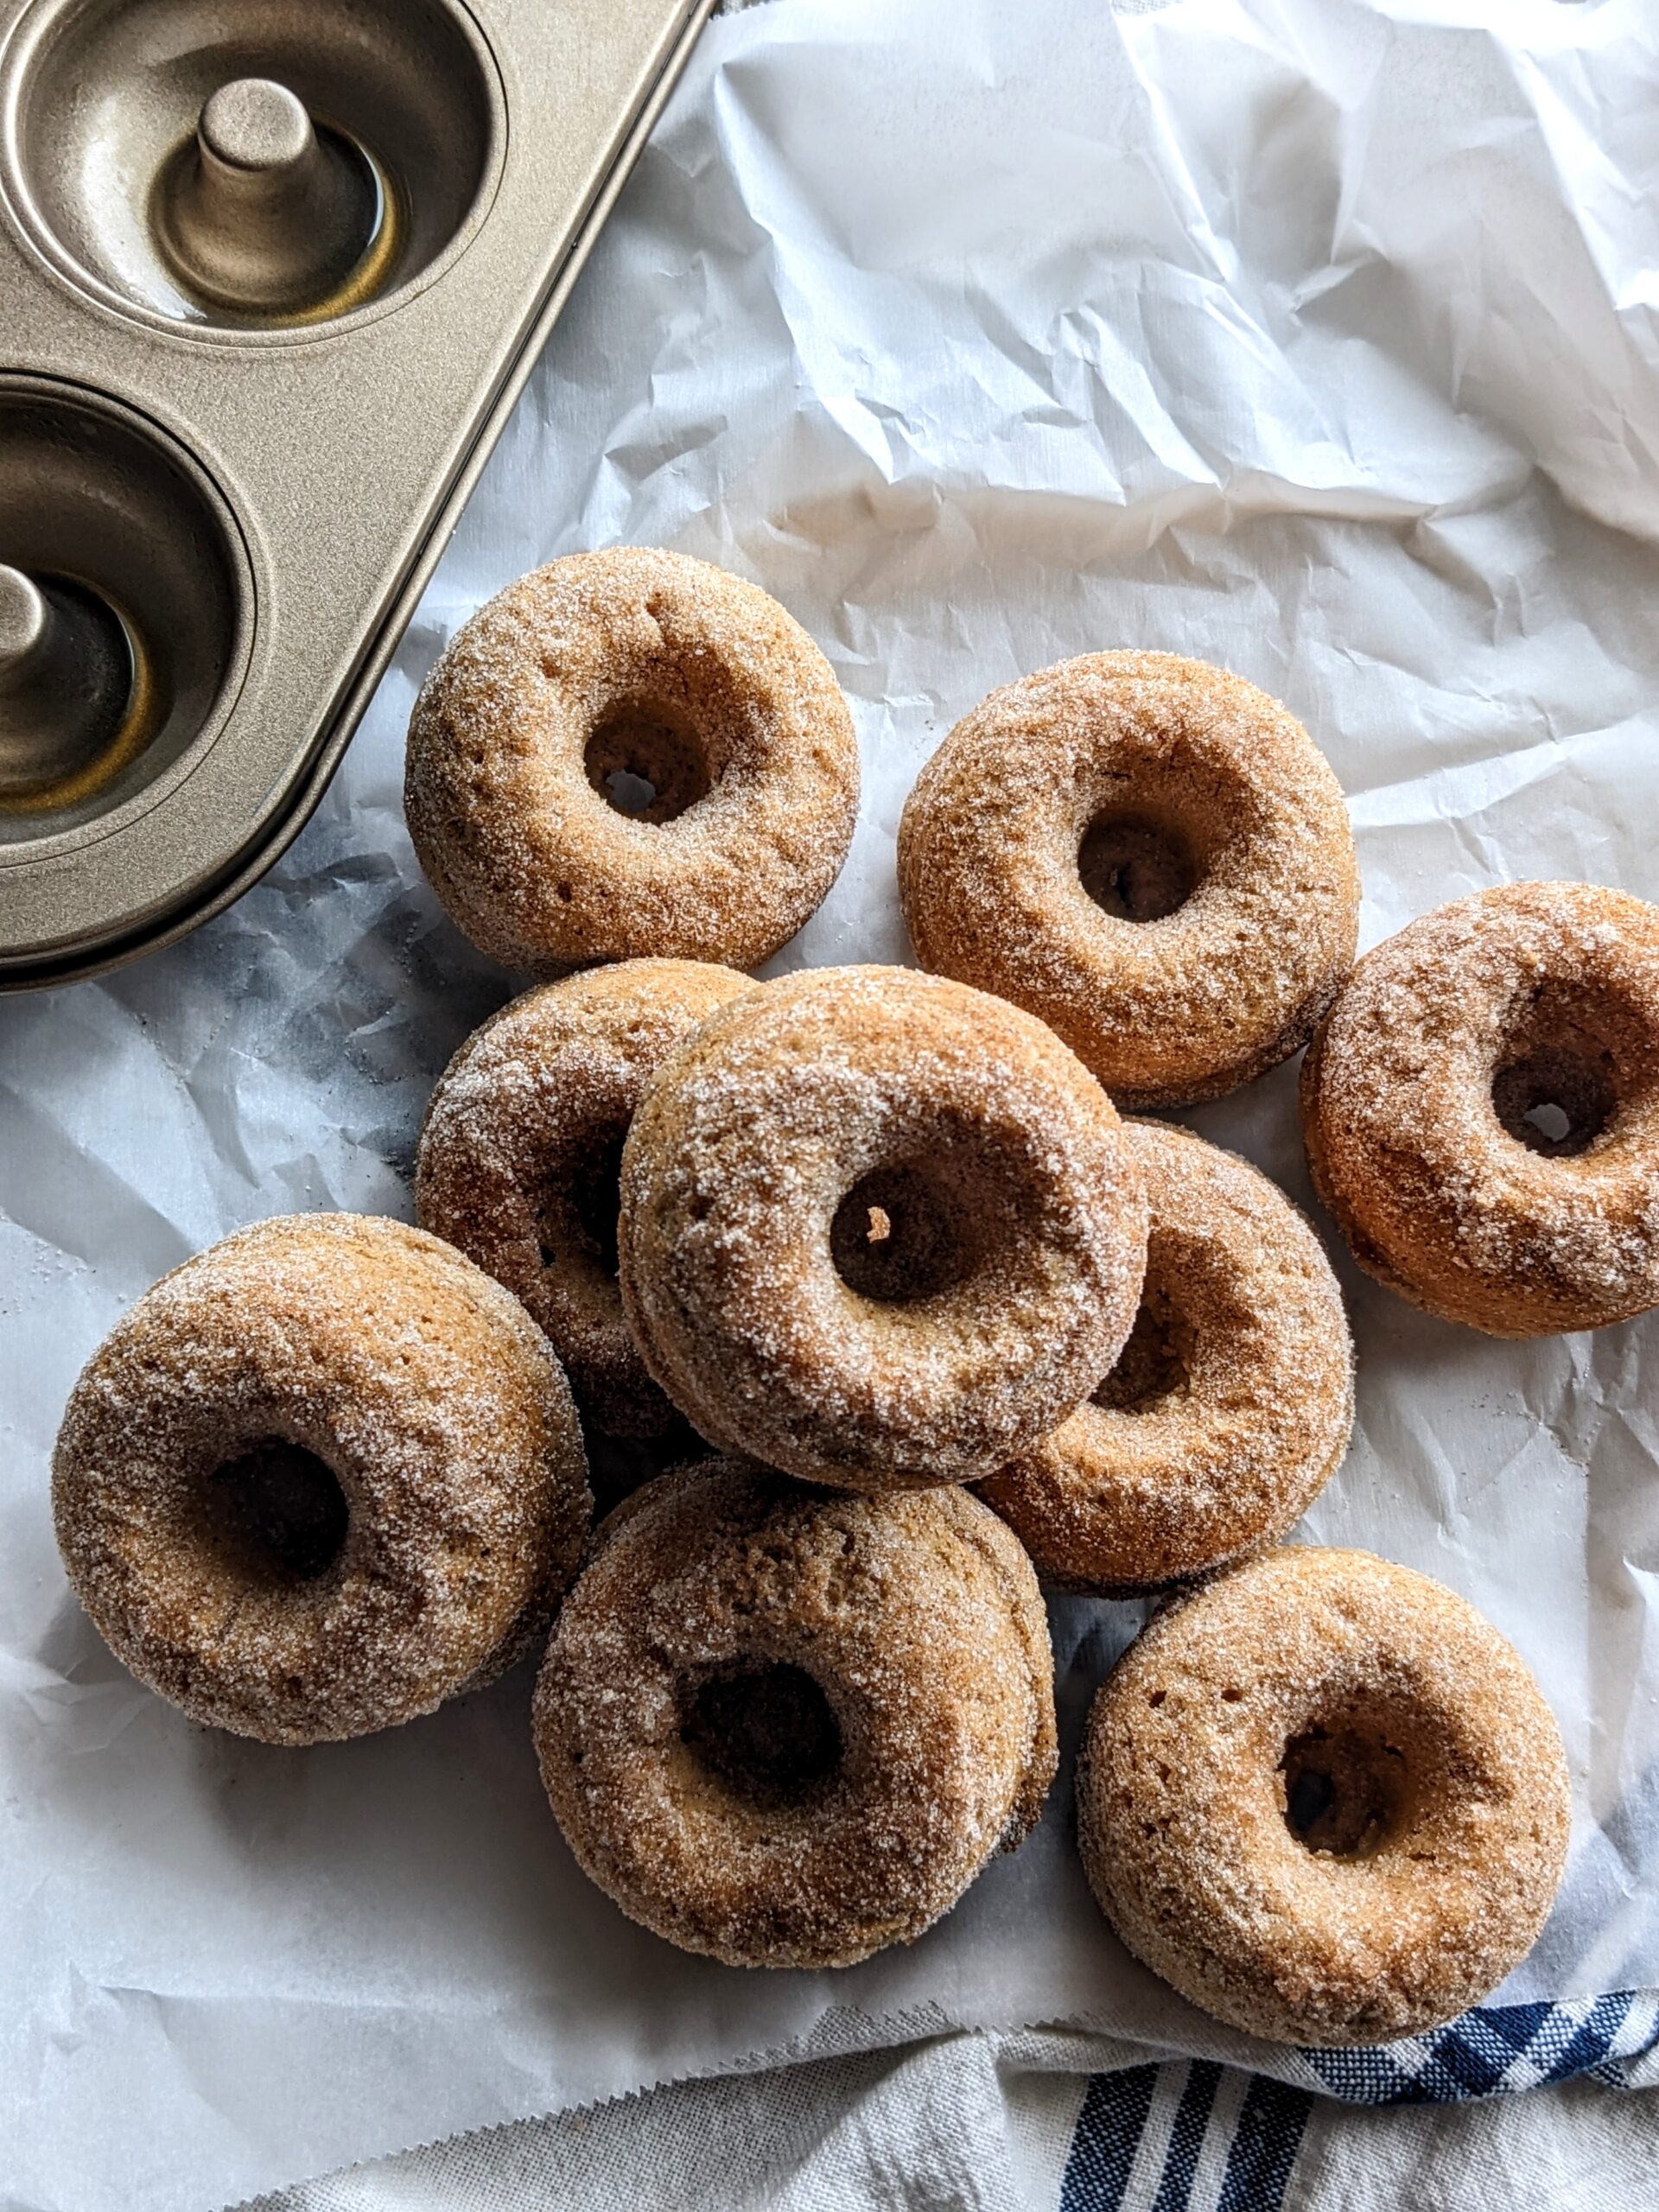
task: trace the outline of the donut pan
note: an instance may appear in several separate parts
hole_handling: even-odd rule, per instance
[[[0,0],[0,989],[91,974],[176,938],[245,890],[294,836],[327,783],[501,425],[705,14],[706,0]]]

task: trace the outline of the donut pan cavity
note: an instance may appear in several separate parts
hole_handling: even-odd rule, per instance
[[[232,899],[275,860],[323,791],[486,455],[709,5],[709,0],[0,0],[0,989],[92,973],[176,937]]]

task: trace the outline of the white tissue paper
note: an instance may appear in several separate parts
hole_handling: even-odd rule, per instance
[[[576,1870],[542,1800],[527,1732],[531,1672],[391,1734],[310,1751],[276,1751],[196,1728],[124,1675],[70,1597],[53,1544],[47,1465],[76,1370],[122,1310],[162,1272],[242,1223],[296,1208],[407,1212],[416,1121],[447,1055],[512,989],[443,919],[412,858],[399,808],[403,732],[418,679],[464,616],[523,569],[572,550],[633,541],[679,547],[760,582],[820,640],[854,706],[866,776],[860,833],[840,884],[779,965],[909,957],[894,894],[893,836],[904,796],[935,741],[988,690],[1066,655],[1119,645],[1166,648],[1225,664],[1286,699],[1327,753],[1351,799],[1365,879],[1365,944],[1441,901],[1505,878],[1578,876],[1659,898],[1659,353],[1651,211],[1659,202],[1659,19],[1648,0],[775,0],[709,27],[503,440],[334,789],[302,839],[259,889],[184,944],[104,980],[0,1003],[0,1743],[4,1777],[0,2192],[29,2212],[192,2212],[352,2158],[779,2051],[880,2043],[958,2023],[1089,2022],[1171,2049],[1250,2056],[1124,1956],[1091,1904],[1072,1848],[1069,1757],[1090,1693],[1141,1618],[1135,1607],[1068,1600],[1052,1615],[1068,1759],[1040,1832],[919,1943],[839,1974],[742,1973],[681,1955],[631,1925]],[[1577,1790],[1573,1851],[1558,1912],[1506,1995],[1560,1996],[1659,1983],[1659,1316],[1592,1336],[1506,1344],[1432,1321],[1357,1275],[1337,1249],[1359,1347],[1359,1421],[1351,1456],[1304,1525],[1309,1538],[1368,1547],[1452,1583],[1521,1647],[1560,1717]],[[1189,1118],[1310,1202],[1288,1068]]]

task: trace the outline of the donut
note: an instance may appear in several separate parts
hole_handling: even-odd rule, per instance
[[[906,920],[922,966],[1009,999],[1051,1025],[1123,1107],[1173,1106],[1217,1096],[1275,1065],[1305,1044],[1355,955],[1359,886],[1351,831],[1339,785],[1304,729],[1277,701],[1224,671],[1168,654],[1112,652],[1070,659],[994,692],[953,728],[923,770],[904,809],[899,839],[899,888]]]
[[[299,1745],[353,1737],[407,1720],[493,1679],[538,1638],[576,1568],[590,1514],[582,1452],[569,1389],[542,1334],[509,1294],[437,1239],[394,1222],[321,1213],[271,1220],[232,1236],[176,1269],[137,1301],[92,1357],[73,1390],[54,1451],[53,1497],[58,1541],[73,1586],[114,1655],[140,1680],[199,1721],[272,1744]]]
[[[1382,2043],[1444,2023],[1485,1995],[1526,1955],[1546,1918],[1564,1866],[1571,1812],[1567,1769],[1556,1723],[1528,1669],[1508,1642],[1460,1597],[1427,1578],[1359,1551],[1293,1548],[1262,1554],[1167,1607],[1131,1646],[1096,1695],[1078,1765],[1078,1830],[1084,1865],[1098,1903],[1130,1951],[1194,2004],[1230,2026],[1276,2041],[1328,2046]]]
[[[672,552],[627,548],[561,558],[507,587],[461,627],[426,679],[409,726],[405,785],[407,822],[422,867],[450,918],[480,950],[516,970],[547,976],[602,961],[653,956],[756,966],[796,934],[830,891],[851,842],[859,791],[858,754],[848,709],[824,656],[786,612],[757,587],[703,563]]]
[[[622,1294],[629,1321],[652,1376],[709,1441],[801,1477],[851,1489],[887,1490],[967,1480],[989,1474],[1080,1404],[1122,1348],[1135,1314],[1146,1245],[1146,1200],[1128,1137],[1108,1098],[1066,1047],[1029,1015],[961,985],[898,968],[858,967],[797,973],[729,1001],[664,1059],[646,1086],[624,1148],[619,1243]]]
[[[980,1486],[978,1494],[1010,1524],[1047,1580],[1069,1590],[1121,1597],[1160,1588],[1211,1572],[1284,1535],[1345,1453],[1353,1420],[1353,1357],[1341,1294],[1317,1236],[1278,1187],[1243,1160],[1174,1127],[1132,1122],[1129,1138],[1147,1188],[1150,1216],[1146,1277],[1135,1323],[1120,1358],[1092,1397],[1050,1435]]]
[[[517,1294],[544,1331],[563,1363],[584,1418],[610,1434],[648,1437],[670,1429],[676,1410],[648,1375],[626,1325],[616,1277],[618,1181],[623,1141],[645,1079],[668,1050],[719,1006],[753,985],[736,970],[703,963],[643,959],[587,971],[525,993],[473,1034],[455,1054],[433,1095],[419,1145],[416,1184],[417,1218]]]
[[[627,1916],[679,1947],[741,1966],[821,1967],[851,1964],[895,1942],[910,1942],[954,1904],[994,1854],[1015,1848],[1036,1821],[1057,1764],[1052,1661],[1043,1608],[1031,1566],[1003,1524],[965,1492],[947,1490],[874,1498],[802,1486],[745,1462],[718,1459],[661,1477],[615,1510],[561,1616],[536,1688],[533,1724],[543,1777],[559,1825],[582,1867]]]
[[[1365,1271],[1428,1313],[1497,1336],[1517,1338],[1604,1326],[1659,1306],[1659,909],[1625,893],[1583,884],[1530,882],[1487,889],[1425,915],[1366,955],[1338,995],[1303,1067],[1301,1102],[1308,1160],[1316,1188]]]

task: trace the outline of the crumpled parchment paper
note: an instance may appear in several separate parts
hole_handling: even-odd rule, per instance
[[[1093,1910],[1074,1858],[1064,1779],[1040,1833],[919,1944],[838,1976],[746,1974],[680,1956],[630,1925],[576,1872],[540,1798],[527,1732],[529,1675],[384,1738],[298,1754],[202,1732],[128,1680],[69,1598],[50,1535],[46,1467],[76,1370],[118,1313],[161,1272],[242,1222],[297,1207],[407,1210],[410,1152],[426,1094],[452,1048],[512,988],[458,939],[419,878],[400,819],[401,737],[416,684],[448,633],[483,597],[542,559],[612,541],[671,543],[759,580],[821,640],[854,704],[867,776],[860,836],[837,890],[780,963],[904,957],[892,847],[903,796],[936,738],[993,685],[1081,650],[1142,644],[1214,658],[1287,698],[1328,752],[1351,798],[1366,879],[1365,943],[1442,900],[1503,877],[1579,875],[1659,897],[1659,19],[1644,0],[1185,0],[1112,12],[1099,0],[779,0],[711,26],[513,420],[332,793],[293,853],[232,912],[181,945],[106,980],[0,1004],[0,2189],[12,2208],[181,2212],[398,2145],[782,2049],[880,2042],[952,2023],[1084,2019],[1183,2050],[1249,2056],[1125,1959]],[[1376,1548],[1462,1589],[1521,1646],[1560,1714],[1579,1793],[1575,1849],[1558,1914],[1509,1993],[1553,1996],[1659,1981],[1659,1316],[1596,1336],[1506,1345],[1432,1322],[1353,1274],[1342,1262],[1361,1357],[1357,1436],[1306,1533]],[[1306,1197],[1290,1070],[1190,1118]],[[1137,1611],[1069,1601],[1053,1617],[1068,1737]]]

